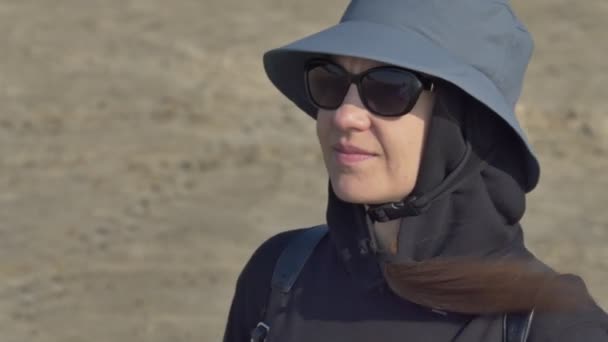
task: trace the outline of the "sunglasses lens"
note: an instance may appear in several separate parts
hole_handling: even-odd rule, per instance
[[[388,116],[398,116],[408,113],[414,106],[422,90],[422,85],[419,79],[413,74],[405,70],[393,69],[388,68],[370,71],[363,79],[361,83],[361,96],[369,110],[379,115]]]
[[[318,107],[326,109],[335,109],[340,106],[348,90],[350,84],[347,73],[338,66],[328,63],[323,64],[318,64],[310,66],[307,72],[307,85],[311,99]]]

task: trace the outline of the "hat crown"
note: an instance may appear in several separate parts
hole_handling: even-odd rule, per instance
[[[340,21],[365,21],[390,26],[394,28],[417,32],[442,48],[453,57],[479,70],[495,84],[507,103],[514,107],[521,94],[523,80],[534,46],[531,36],[526,28],[515,15],[508,1],[503,0],[352,0]],[[393,44],[401,44],[396,40]]]

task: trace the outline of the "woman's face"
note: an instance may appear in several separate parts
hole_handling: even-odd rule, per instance
[[[317,133],[326,166],[334,191],[338,197],[347,202],[366,204],[376,204],[401,200],[409,194],[415,186],[428,125],[434,100],[433,93],[424,90],[414,107],[409,114],[398,117],[383,117],[375,115],[366,110],[360,99],[356,86],[352,84],[341,106],[335,110],[319,110],[317,117]],[[349,57],[337,57],[333,59],[351,73],[358,73],[384,64],[369,60]]]

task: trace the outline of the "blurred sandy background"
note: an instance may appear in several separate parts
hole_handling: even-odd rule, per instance
[[[277,231],[323,222],[326,178],[315,141],[313,122],[283,99],[265,78],[261,65],[262,52],[336,22],[347,1],[296,0],[0,0],[0,338],[2,342],[203,341],[220,341],[236,276],[256,245]],[[514,5],[538,43],[519,111],[544,168],[541,184],[529,198],[529,210],[524,223],[530,248],[559,270],[582,274],[599,303],[608,308],[608,215],[607,204],[608,130],[608,39],[608,1],[588,0],[575,6],[564,0],[517,0]]]

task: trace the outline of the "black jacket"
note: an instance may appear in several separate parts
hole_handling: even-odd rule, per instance
[[[408,302],[393,294],[379,275],[374,271],[374,251],[368,251],[353,268],[365,273],[368,266],[371,274],[376,273],[378,277],[366,277],[365,281],[348,271],[331,240],[326,238],[320,244],[300,275],[289,306],[286,320],[279,325],[274,325],[271,332],[272,341],[292,342],[327,341],[347,341],[358,342],[381,341],[386,342],[419,341],[439,342],[456,341],[460,342],[501,341],[502,327],[500,317],[490,316],[481,318],[476,316],[438,312]],[[299,230],[291,230],[277,235],[266,241],[253,255],[239,277],[224,336],[224,342],[248,342],[250,332],[263,318],[263,311],[267,303],[270,292],[270,283],[275,262],[289,240]],[[535,315],[528,342],[601,342],[608,341],[608,326],[605,315],[600,308],[581,315]]]
[[[467,257],[488,259],[493,258],[514,257],[536,264],[541,264],[526,248],[523,241],[523,231],[519,223],[525,211],[525,195],[526,169],[522,163],[521,143],[497,117],[455,92],[451,94],[438,94],[420,167],[420,175],[412,195],[422,200],[420,213],[402,217],[398,240],[398,254],[391,262],[409,263],[436,258]],[[336,197],[330,186],[326,219],[330,235],[322,240],[300,274],[280,324],[271,329],[271,342],[398,341],[461,342],[502,341],[502,315],[471,315],[433,310],[413,303],[395,294],[388,286],[380,267],[384,260],[375,248],[364,206],[345,202]],[[263,311],[268,299],[273,269],[276,261],[294,231],[289,231],[270,238],[254,254],[239,277],[223,342],[249,342],[249,333],[263,317]],[[575,313],[540,313],[534,316],[528,342],[608,342],[608,317],[589,297],[589,305]],[[583,293],[587,293],[584,283],[577,276],[565,276]]]

